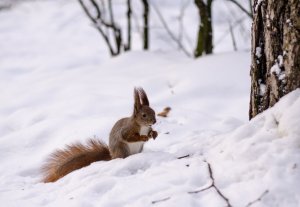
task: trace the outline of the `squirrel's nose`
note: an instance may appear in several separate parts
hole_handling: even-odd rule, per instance
[[[156,120],[154,118],[153,124],[157,123],[156,122]]]

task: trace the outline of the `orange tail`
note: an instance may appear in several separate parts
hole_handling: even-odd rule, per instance
[[[53,182],[73,171],[89,165],[94,162],[99,161],[106,161],[111,160],[111,157],[109,149],[107,145],[99,140],[93,139],[89,139],[87,146],[80,143],[69,145],[63,150],[58,150],[52,153],[42,168],[43,176],[44,174],[43,182],[47,183],[48,182]]]

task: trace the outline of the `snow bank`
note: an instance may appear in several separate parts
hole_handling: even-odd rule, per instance
[[[214,144],[207,147],[208,158],[214,165],[214,170],[216,177],[222,187],[235,206],[245,206],[246,200],[256,200],[263,192],[268,192],[256,206],[299,206],[300,178],[299,168],[300,160],[300,133],[299,129],[300,117],[300,90],[298,89],[280,100],[274,107],[259,115],[250,122],[240,127],[231,133],[219,136]]]

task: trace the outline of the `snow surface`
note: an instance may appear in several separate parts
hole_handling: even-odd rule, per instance
[[[300,207],[300,93],[299,89],[285,97],[271,109],[259,115],[250,122],[248,120],[250,54],[246,52],[226,53],[208,56],[196,60],[188,59],[180,53],[159,51],[145,52],[134,51],[110,60],[99,36],[91,26],[75,1],[43,1],[41,2],[26,2],[13,9],[0,12],[0,19],[6,19],[0,23],[0,164],[0,204],[5,207],[76,206],[80,207],[159,206],[202,206],[215,207],[226,206],[226,202],[213,188],[197,193],[187,193],[207,188],[212,182],[208,166],[210,164],[216,187],[228,198],[231,205],[235,207],[248,205],[259,207]],[[48,155],[54,150],[77,141],[84,141],[91,137],[96,137],[107,142],[110,129],[118,119],[130,115],[133,109],[133,86],[142,86],[148,94],[151,106],[157,113],[167,106],[172,108],[169,118],[160,118],[154,127],[159,133],[157,139],[146,142],[144,152],[122,159],[118,159],[107,162],[98,162],[76,171],[53,183],[41,183],[40,167]],[[176,158],[189,155],[181,159]]]

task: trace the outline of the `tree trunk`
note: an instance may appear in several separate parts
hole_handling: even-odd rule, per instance
[[[142,0],[143,5],[144,9],[143,17],[144,21],[143,38],[143,46],[144,50],[148,50],[149,48],[149,5],[148,0]]]
[[[212,32],[211,11],[211,5],[213,0],[207,0],[206,2],[203,0],[195,0],[195,3],[197,7],[199,12],[200,22],[198,34],[196,49],[195,48],[194,55],[195,57],[199,57],[203,55],[204,54],[211,54],[213,49],[212,41],[212,37],[213,33]]]
[[[131,4],[131,0],[127,0],[127,44],[124,44],[124,49],[125,51],[129,51],[131,48],[131,17],[132,13]]]
[[[300,33],[300,7],[299,0],[255,0],[253,7],[252,44],[251,57],[252,61],[251,68],[251,91],[249,115],[250,119],[257,115],[259,113],[274,105],[281,97],[294,90],[300,87]]]

